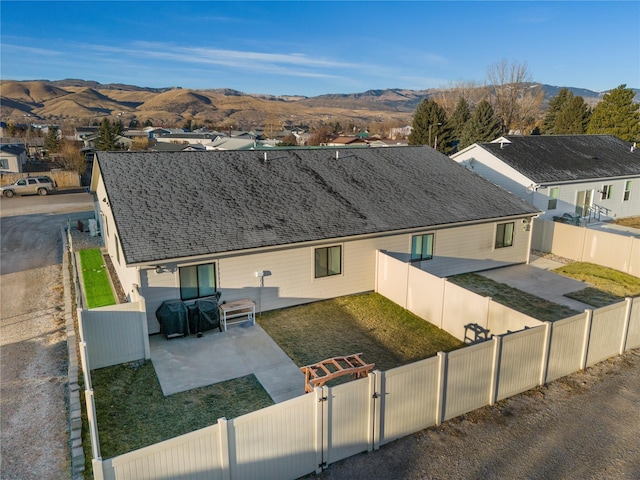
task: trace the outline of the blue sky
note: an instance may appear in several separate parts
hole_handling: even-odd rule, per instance
[[[106,83],[123,83],[147,87],[232,88],[248,93],[307,95],[362,92],[371,89],[394,88],[422,89],[446,86],[459,81],[485,82],[488,67],[504,59],[513,63],[525,63],[535,82],[604,91],[625,83],[630,87],[640,88],[640,1],[609,2],[585,1],[555,2],[529,1],[445,1],[386,2],[382,1],[258,1],[254,2],[164,1],[95,2],[91,1],[0,1],[0,77],[17,80],[78,78]]]

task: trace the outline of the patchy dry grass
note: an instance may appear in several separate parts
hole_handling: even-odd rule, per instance
[[[518,311],[541,321],[553,321],[565,318],[580,313],[565,306],[554,303],[485,277],[474,273],[468,273],[449,277],[450,282],[483,296],[490,296],[493,300],[514,310]]]
[[[622,301],[626,297],[634,297],[640,295],[640,278],[635,277],[619,271],[605,267],[585,262],[574,262],[552,270],[557,273],[594,285],[585,289],[565,295],[568,297],[596,307],[601,307]]]
[[[462,342],[407,311],[379,294],[372,293],[345,297],[264,313],[259,316],[258,322],[299,367],[335,356],[363,353],[363,360],[376,364],[376,368],[385,370],[433,356],[440,351],[450,351],[465,346]],[[102,457],[109,458],[214,424],[221,417],[233,418],[274,404],[269,396],[253,375],[164,397],[151,362],[136,362],[92,371]],[[333,385],[351,380],[351,376],[338,378],[328,384]]]
[[[377,369],[386,370],[435,355],[440,351],[451,351],[465,345],[446,332],[423,320],[377,293],[369,293],[342,297],[265,313],[259,315],[258,322],[298,366],[309,365],[331,357],[362,353],[365,361],[376,364]]]
[[[205,387],[200,388],[164,397],[151,361],[130,363],[96,370],[92,372],[102,458],[109,458],[215,424],[220,417],[234,418],[271,405],[274,403],[253,374],[247,376]]]
[[[636,217],[631,217],[619,219],[617,219],[614,223],[618,225],[640,229],[640,216],[634,216]]]

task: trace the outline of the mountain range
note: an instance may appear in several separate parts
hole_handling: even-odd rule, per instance
[[[24,123],[90,124],[102,117],[120,118],[126,126],[134,119],[141,125],[149,119],[154,125],[180,125],[189,120],[197,124],[250,129],[274,120],[284,125],[313,125],[319,123],[365,126],[375,123],[409,124],[416,107],[422,99],[440,94],[448,89],[409,90],[405,89],[386,89],[347,94],[329,94],[312,97],[296,96],[276,96],[265,94],[250,94],[227,88],[194,90],[184,89],[180,87],[152,88],[121,84],[101,84],[95,81],[67,79],[55,81],[43,80],[21,81],[3,80],[0,84],[0,119],[5,122]],[[598,92],[586,89],[567,87],[576,95],[582,96],[588,104],[594,105],[601,100],[605,92]],[[561,87],[531,83],[542,88],[546,100],[556,95]],[[634,89],[638,100],[640,90]]]

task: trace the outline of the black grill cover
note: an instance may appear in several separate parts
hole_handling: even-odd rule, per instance
[[[222,331],[221,327],[220,316],[217,299],[220,295],[216,298],[198,300],[194,303],[197,310],[197,322],[189,325],[192,329],[191,331],[195,333],[199,333],[216,328]]]
[[[160,324],[160,331],[168,338],[189,335],[189,330],[188,313],[187,308],[181,300],[165,300],[156,311],[156,317]]]

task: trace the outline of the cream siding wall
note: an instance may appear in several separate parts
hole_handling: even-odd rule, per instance
[[[136,267],[127,267],[125,261],[121,246],[117,237],[116,226],[112,212],[108,203],[103,201],[107,196],[102,177],[99,177],[95,191],[96,195],[96,209],[105,246],[113,264],[123,289],[129,300],[131,300],[131,294],[134,284],[140,284]]]
[[[149,333],[159,333],[159,326],[154,312],[165,299],[180,299],[179,266],[216,262],[217,286],[222,295],[221,300],[229,301],[242,298],[249,298],[255,301],[257,312],[287,307],[340,296],[375,290],[376,250],[384,250],[405,261],[409,261],[412,234],[406,233],[372,238],[320,243],[314,245],[285,248],[269,252],[213,256],[188,262],[163,264],[164,272],[157,273],[151,268],[142,268],[140,272],[141,292],[146,301]],[[516,263],[525,263],[528,258],[529,232],[523,230],[522,219],[515,219],[514,247],[494,249],[496,223],[447,228],[438,231],[428,230],[419,233],[435,232],[434,245],[434,258],[421,264],[435,267],[439,272],[466,271]],[[342,245],[342,274],[318,279],[314,278],[314,248]],[[269,272],[263,279],[264,285],[260,287],[260,278],[255,276],[258,271]]]
[[[441,229],[436,232],[434,238],[434,258],[420,263],[420,268],[433,274],[442,277],[473,271],[482,270],[517,263],[526,263],[528,259],[531,218],[525,217],[527,223],[523,223],[523,218],[483,224]],[[512,247],[495,248],[496,223],[508,223],[514,221],[514,235]]]
[[[610,210],[609,216],[616,218],[621,218],[640,215],[640,177],[631,179],[631,193],[628,201],[623,200],[625,184],[629,179],[607,180],[554,185],[550,184],[539,190],[535,205],[542,210],[547,210],[547,201],[550,189],[556,185],[559,189],[557,209],[548,211],[540,218],[551,219],[555,215],[560,215],[565,212],[574,213],[577,199],[577,193],[581,191],[592,191],[592,205],[599,205]],[[604,185],[613,185],[611,198],[603,199],[598,191],[602,191]]]
[[[526,188],[534,183],[527,177],[498,159],[482,148],[477,146],[466,149],[450,157],[455,161],[463,165],[468,169],[488,180],[493,183],[500,186],[519,197],[532,203],[532,195]]]
[[[640,215],[640,177],[624,179],[591,181],[559,184],[549,183],[533,192],[526,188],[534,184],[532,180],[520,173],[477,145],[452,156],[452,159],[491,182],[504,188],[519,197],[531,203],[544,212],[540,217],[551,220],[553,216],[568,212],[573,214],[575,211],[577,192],[587,190],[592,190],[592,204],[596,204],[611,210],[611,216],[618,218]],[[559,195],[556,209],[548,210],[549,191],[553,187],[559,187]],[[605,185],[613,185],[613,193],[610,199],[602,200],[599,191]],[[631,192],[629,201],[623,201],[625,182],[631,180]]]
[[[27,157],[26,153],[22,153],[19,155],[12,154],[4,152],[0,152],[0,173],[19,173],[23,172],[23,167],[27,162]],[[2,164],[5,160],[7,164],[7,168],[2,168]]]

